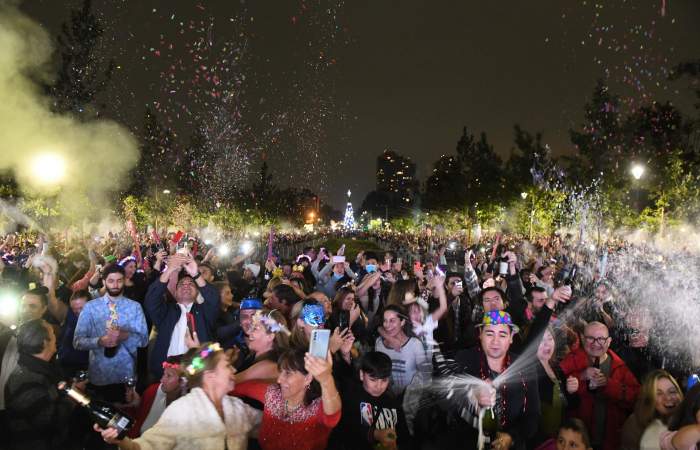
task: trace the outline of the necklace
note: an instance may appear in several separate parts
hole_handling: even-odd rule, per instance
[[[301,408],[303,404],[303,402],[297,405],[291,409],[289,407],[289,403],[286,399],[284,402],[284,407],[285,417],[289,417],[295,412]]]

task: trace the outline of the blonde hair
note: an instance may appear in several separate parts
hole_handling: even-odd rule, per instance
[[[640,390],[640,394],[635,405],[635,409],[634,413],[638,422],[642,429],[646,428],[658,415],[656,410],[657,386],[659,380],[663,378],[668,379],[677,391],[681,401],[683,398],[683,394],[677,382],[671,374],[662,369],[658,369],[651,372],[645,377]],[[663,422],[667,418],[661,418]]]

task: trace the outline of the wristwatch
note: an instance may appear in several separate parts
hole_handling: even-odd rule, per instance
[[[192,277],[195,282],[198,278],[202,277],[201,276],[201,273],[199,272],[198,272]]]

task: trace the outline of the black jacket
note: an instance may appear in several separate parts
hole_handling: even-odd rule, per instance
[[[514,445],[510,448],[518,450],[525,449],[527,441],[533,436],[537,429],[540,412],[538,385],[536,375],[531,373],[533,369],[526,364],[522,369],[517,371],[511,375],[505,385],[506,391],[506,424],[504,428],[499,425],[498,431],[508,433],[513,440]],[[460,402],[457,406],[457,414],[463,419],[454,421],[451,433],[452,446],[464,448],[476,448],[478,431],[472,424],[465,421],[475,418],[475,412],[466,399],[466,395],[452,396]],[[459,351],[455,356],[457,366],[456,375],[465,374],[481,379],[482,371],[489,371],[485,356],[480,347]],[[514,363],[516,356],[509,354]],[[500,422],[502,418],[496,416],[496,421]],[[501,389],[498,393],[500,402]]]
[[[9,449],[30,449],[34,450],[69,449],[69,421],[75,405],[71,400],[59,394],[57,387],[60,377],[58,369],[52,364],[29,355],[20,354],[18,365],[10,376],[5,387],[5,396],[7,415],[7,430],[9,434]]]
[[[329,440],[328,450],[372,450],[377,442],[373,440],[374,429],[387,429],[392,428],[396,431],[398,450],[414,449],[407,426],[401,399],[391,394],[388,390],[379,397],[374,397],[364,390],[363,386],[351,368],[342,360],[337,360],[335,367],[336,382],[342,399],[342,413],[340,422],[334,429]]]

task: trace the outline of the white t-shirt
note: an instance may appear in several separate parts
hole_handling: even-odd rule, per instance
[[[384,344],[383,340],[380,336],[376,341],[374,350],[387,354],[392,361],[392,384],[390,388],[393,393],[399,395],[411,383],[415,375],[422,369],[426,368],[427,358],[422,343],[417,338],[412,337],[401,347],[400,351],[388,348]]]

